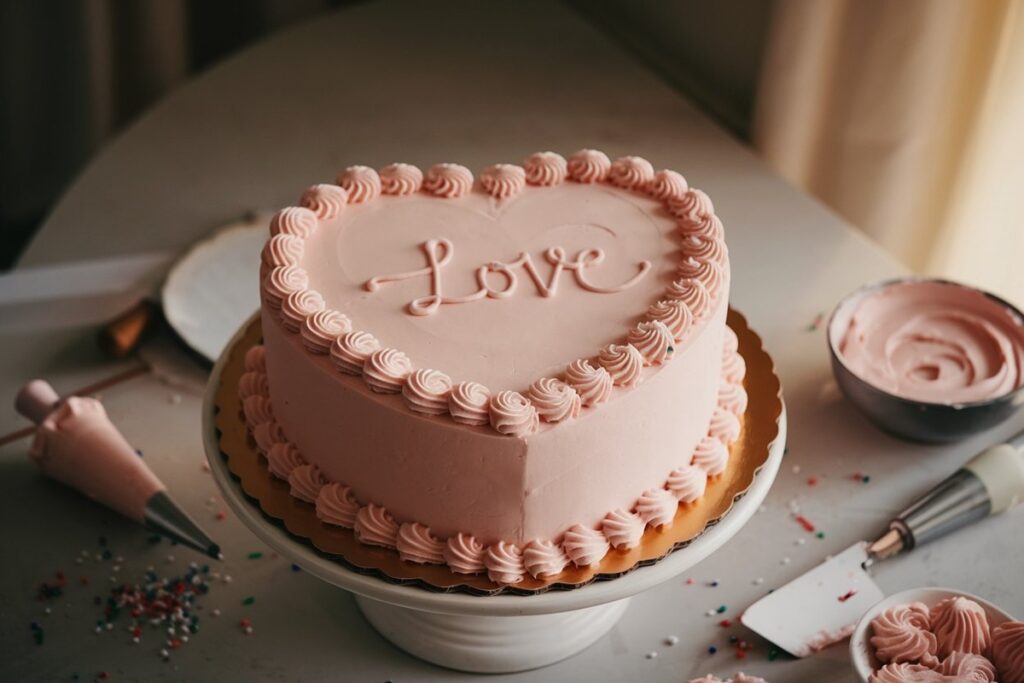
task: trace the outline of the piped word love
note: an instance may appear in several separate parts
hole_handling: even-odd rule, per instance
[[[369,292],[376,292],[382,285],[426,276],[430,283],[430,294],[413,300],[408,305],[408,313],[420,316],[432,315],[444,304],[463,304],[487,298],[502,299],[512,296],[518,287],[517,268],[522,268],[532,280],[539,294],[544,297],[554,297],[557,292],[560,276],[563,270],[570,271],[579,287],[592,293],[607,294],[621,292],[637,284],[651,268],[651,263],[645,260],[638,263],[638,272],[630,279],[614,287],[601,287],[589,281],[586,270],[601,265],[605,258],[605,252],[598,248],[585,249],[578,252],[574,260],[567,260],[565,250],[558,246],[548,248],[543,255],[552,267],[548,279],[544,280],[529,254],[522,252],[514,262],[493,261],[477,268],[475,273],[478,290],[465,296],[449,297],[443,294],[443,268],[450,262],[455,248],[449,239],[430,239],[421,245],[427,261],[426,267],[413,271],[370,278],[364,285]],[[499,287],[492,286],[491,280],[496,274],[502,281]]]

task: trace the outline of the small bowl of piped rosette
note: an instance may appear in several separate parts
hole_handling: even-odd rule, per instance
[[[837,305],[828,323],[828,338],[834,375],[841,390],[856,407],[881,429],[900,437],[923,442],[952,442],[997,425],[1024,404],[1024,314],[1010,303],[982,290],[944,280],[912,277],[872,284],[856,290]]]
[[[1000,608],[974,595],[946,588],[918,588],[897,593],[877,603],[862,616],[851,637],[850,647],[854,667],[864,683],[1024,683],[1024,622],[1015,620]]]

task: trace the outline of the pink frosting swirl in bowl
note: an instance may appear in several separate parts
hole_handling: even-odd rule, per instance
[[[594,183],[602,181],[607,177],[611,167],[611,160],[601,151],[589,149],[582,149],[571,155],[567,163],[567,173],[571,180],[582,183]]]
[[[323,309],[325,304],[322,296],[317,291],[310,289],[303,289],[289,294],[282,302],[280,311],[282,323],[287,330],[294,333],[298,333],[307,317],[312,315]]]
[[[689,278],[683,278],[673,282],[666,291],[666,297],[670,300],[680,301],[685,304],[690,311],[694,319],[701,319],[709,312],[711,296],[703,282],[697,279]]]
[[[714,215],[714,206],[707,194],[697,188],[690,188],[679,197],[675,198],[669,202],[670,212],[679,219],[682,226],[690,226],[699,224]]]
[[[549,540],[534,540],[527,544],[523,550],[523,557],[524,567],[531,576],[538,579],[546,579],[556,576],[562,572],[569,563],[569,559],[563,549],[558,545]]]
[[[678,501],[672,493],[665,489],[651,489],[644,492],[636,502],[636,512],[647,525],[666,528],[672,525],[678,506]]]
[[[444,564],[444,553],[445,543],[432,535],[428,527],[422,524],[414,522],[408,522],[400,525],[396,539],[396,547],[401,558],[406,561],[418,564]]]
[[[448,408],[453,421],[474,426],[486,425],[489,421],[489,405],[491,397],[491,392],[481,384],[467,380],[454,386],[448,396]]]
[[[568,172],[566,160],[559,154],[549,151],[533,153],[524,161],[523,165],[525,172],[526,181],[532,185],[545,186],[552,186],[563,182]]]
[[[708,474],[703,468],[695,465],[683,465],[670,473],[666,483],[668,489],[680,502],[692,503],[698,500],[703,496],[706,489]]]
[[[363,378],[369,388],[373,391],[380,393],[401,393],[404,382],[413,370],[411,362],[403,352],[389,348],[384,348],[372,352],[367,358],[363,367]]]
[[[337,176],[337,184],[346,190],[349,203],[364,203],[376,199],[381,193],[381,180],[376,170],[367,166],[356,165],[348,167]]]
[[[423,183],[423,189],[433,195],[445,198],[456,198],[464,195],[471,190],[473,183],[473,176],[469,169],[458,164],[448,163],[441,163],[433,166],[428,170]]]
[[[692,465],[705,471],[708,476],[716,476],[725,471],[729,457],[729,452],[722,440],[713,435],[704,438],[696,447],[692,458]],[[716,408],[716,413],[721,412]]]
[[[389,548],[395,548],[397,539],[398,525],[389,512],[383,507],[372,503],[358,510],[353,528],[357,539],[362,543]]]
[[[833,335],[838,341],[836,349],[844,365],[863,381],[881,390],[906,399],[939,404],[969,403],[993,399],[1009,393],[1024,385],[1024,323],[1007,307],[976,290],[950,283],[927,281],[905,281],[871,290],[852,303],[847,320],[841,318],[844,306],[837,312]]]
[[[595,367],[586,359],[579,359],[569,364],[564,375],[565,382],[576,390],[579,395],[583,406],[593,406],[607,401],[610,397],[613,385],[613,381],[607,370],[600,366]]]
[[[636,348],[628,344],[609,344],[600,351],[597,362],[608,372],[615,386],[630,387],[638,383],[644,363],[644,358]]]
[[[674,349],[674,341],[673,334],[663,322],[655,320],[639,323],[630,330],[627,336],[627,342],[639,352],[643,359],[644,365],[659,365],[670,359]]]
[[[423,181],[423,173],[419,168],[413,165],[404,163],[393,163],[381,169],[379,174],[383,193],[388,195],[401,196],[409,195],[418,192],[421,188]]]
[[[329,351],[332,362],[336,369],[345,374],[356,375],[362,374],[366,361],[372,353],[381,348],[379,342],[372,334],[362,331],[353,331],[344,334],[334,340]]]
[[[944,675],[922,664],[904,663],[889,663],[873,673],[869,678],[869,683],[953,683]]]
[[[304,239],[294,235],[281,233],[270,238],[265,245],[261,253],[261,260],[264,265],[270,268],[298,265],[304,253]]]
[[[959,683],[993,683],[996,679],[996,669],[988,659],[980,655],[964,652],[953,652],[943,660],[936,670],[940,673],[952,678]],[[1005,675],[1001,680],[1006,681]]]
[[[992,659],[999,671],[1002,683],[1024,683],[1024,622],[1018,621],[1009,621],[994,627],[991,632],[992,638],[991,650],[992,654]]]
[[[473,574],[483,572],[485,568],[484,561],[486,549],[476,538],[471,535],[461,532],[447,539],[443,553],[444,561],[453,572],[464,574]]]
[[[293,235],[301,239],[306,239],[314,232],[318,224],[317,215],[309,209],[302,207],[287,207],[277,212],[271,219],[270,230],[272,236],[283,234]]]
[[[869,641],[879,661],[885,663],[918,662],[925,658],[933,658],[937,651],[937,639],[930,631],[931,625],[928,607],[919,601],[909,604],[892,607],[879,614],[871,623],[872,636]]]
[[[693,322],[693,315],[687,304],[679,299],[668,299],[659,301],[649,307],[647,313],[648,320],[661,322],[669,331],[674,341],[678,342],[682,341]]]
[[[338,185],[324,184],[318,184],[310,187],[303,193],[300,199],[301,206],[310,209],[321,220],[327,220],[337,217],[348,202],[348,193],[345,188]]]
[[[302,324],[300,332],[304,347],[313,354],[327,354],[335,340],[341,335],[351,331],[351,321],[343,314],[337,311],[325,308],[306,317]]]
[[[525,570],[522,551],[517,545],[500,541],[498,543],[487,548],[484,558],[484,562],[489,578],[496,583],[510,585],[523,581]]]
[[[339,483],[333,482],[321,487],[316,500],[316,516],[325,523],[350,529],[354,527],[356,519],[360,506],[350,488]]]
[[[512,164],[496,164],[485,169],[481,175],[481,185],[490,195],[498,199],[504,199],[514,196],[522,191],[526,182],[526,174],[523,168]]]
[[[937,640],[938,646],[937,654],[944,658],[954,652],[967,652],[977,654],[987,654],[991,641],[991,634],[985,610],[977,602],[963,597],[950,597],[933,606],[930,611],[931,628]]]
[[[681,197],[688,190],[688,184],[684,177],[676,171],[668,170],[662,170],[657,172],[648,184],[646,188],[647,192],[656,199],[667,202],[672,199]]]
[[[654,177],[654,171],[652,165],[647,160],[637,156],[625,156],[617,159],[612,163],[608,176],[609,181],[615,185],[628,189],[641,189],[647,186]]]
[[[566,531],[563,540],[563,547],[569,559],[578,567],[585,567],[594,565],[600,562],[607,553],[610,547],[607,539],[601,531],[577,524]]]
[[[643,534],[645,526],[644,522],[637,514],[618,509],[607,514],[602,521],[602,530],[610,545],[617,549],[629,549],[637,546]]]
[[[411,411],[425,415],[441,415],[448,411],[448,394],[452,388],[452,381],[449,376],[440,371],[428,369],[418,369],[410,374],[402,390],[406,404]]]
[[[539,425],[539,418],[536,408],[520,393],[506,390],[498,393],[492,397],[489,406],[490,424],[495,430],[504,435],[519,437],[526,436],[536,431]]]
[[[579,395],[573,388],[563,381],[552,378],[541,378],[534,382],[529,389],[529,397],[536,408],[540,418],[548,422],[556,423],[568,419],[578,417],[581,410],[582,401]]]

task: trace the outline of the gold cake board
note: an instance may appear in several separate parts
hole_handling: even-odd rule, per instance
[[[647,528],[638,546],[628,551],[611,550],[598,565],[580,569],[570,564],[561,574],[541,581],[528,576],[516,586],[503,586],[490,581],[485,574],[469,575],[458,574],[441,565],[421,565],[403,561],[395,550],[363,545],[356,540],[353,531],[324,523],[315,515],[315,507],[290,495],[288,483],[269,475],[266,460],[248,434],[237,389],[238,379],[244,371],[244,354],[263,339],[258,316],[251,320],[222,355],[222,370],[214,397],[215,423],[221,455],[250,502],[259,508],[265,518],[283,526],[292,536],[312,545],[317,551],[357,572],[374,575],[393,583],[412,584],[434,591],[457,591],[482,595],[505,593],[525,594],[577,588],[596,580],[611,580],[639,567],[647,566],[686,546],[729,513],[735,501],[744,495],[768,458],[771,445],[779,433],[779,421],[783,408],[780,382],[759,336],[749,328],[743,315],[730,308],[727,323],[738,334],[739,352],[747,363],[744,385],[749,397],[739,441],[732,446],[726,472],[709,480],[704,497],[692,504],[680,504],[673,524],[667,528]]]

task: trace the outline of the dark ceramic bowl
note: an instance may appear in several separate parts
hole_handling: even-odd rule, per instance
[[[943,443],[956,441],[999,424],[1024,404],[1024,386],[993,399],[974,402],[948,404],[923,402],[899,397],[870,384],[856,375],[846,366],[838,349],[839,344],[858,303],[867,295],[878,290],[895,285],[914,282],[935,282],[952,285],[979,292],[1008,310],[1020,320],[1024,322],[1024,314],[1011,304],[996,296],[958,283],[932,278],[909,277],[886,281],[862,287],[844,298],[832,312],[827,328],[827,335],[833,372],[840,388],[847,398],[879,428],[898,437],[920,442]]]

